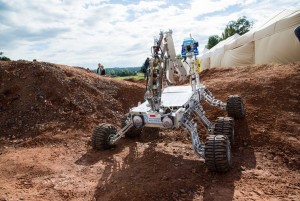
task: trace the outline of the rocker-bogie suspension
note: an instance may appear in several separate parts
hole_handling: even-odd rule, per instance
[[[191,37],[184,42],[182,48],[182,53],[183,61],[177,58],[172,37],[172,31],[165,32],[160,32],[159,38],[152,47],[152,55],[147,73],[146,91],[144,96],[145,102],[137,106],[130,109],[129,113],[124,116],[121,123],[121,129],[117,131],[111,124],[101,124],[97,127],[92,135],[92,146],[96,149],[107,149],[113,146],[117,141],[123,137],[137,137],[141,135],[143,127],[153,127],[165,129],[173,129],[183,127],[190,135],[193,148],[198,156],[205,158],[209,170],[220,172],[228,171],[231,166],[231,146],[234,140],[234,123],[232,118],[243,118],[245,115],[243,99],[237,95],[229,96],[227,102],[225,103],[215,98],[211,92],[200,82],[199,75],[199,69],[197,65],[198,43]],[[205,112],[201,104],[203,100],[212,105],[228,112],[228,117],[224,117],[218,118],[216,122],[212,122],[206,117]],[[176,70],[180,80],[184,80],[187,76],[191,76],[190,86],[168,86],[175,83],[174,76]],[[200,121],[206,129],[206,139],[202,143],[194,116],[198,117]]]

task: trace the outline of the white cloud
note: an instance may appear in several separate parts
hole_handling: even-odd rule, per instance
[[[148,0],[140,1],[134,1],[86,0],[44,0],[34,1],[26,0],[22,1],[14,0],[7,1],[0,0],[0,50],[7,56],[13,59],[25,59],[30,60],[34,59],[57,63],[94,68],[100,62],[108,67],[119,66],[139,66],[150,53],[150,48],[153,43],[153,39],[162,30],[172,29],[174,41],[178,53],[179,53],[182,40],[190,34],[200,43],[200,50],[204,47],[210,35],[221,34],[228,22],[244,15],[249,19],[254,21],[256,25],[270,17],[281,10],[300,6],[300,2],[289,0],[284,1],[276,0],[265,0],[261,1],[253,0],[214,0],[164,1],[160,0],[152,1]]]
[[[191,7],[191,11],[195,16],[203,14],[212,13],[218,11],[222,11],[231,6],[240,4],[244,1],[240,0],[221,0],[217,1],[209,0],[200,0],[202,1],[196,0],[192,0]]]

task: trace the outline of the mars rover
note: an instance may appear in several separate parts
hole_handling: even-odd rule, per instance
[[[198,43],[191,37],[183,41],[181,54],[184,59],[180,60],[176,55],[171,30],[165,32],[160,32],[159,38],[155,40],[154,45],[151,49],[152,56],[147,73],[148,77],[145,95],[145,102],[131,109],[122,120],[122,127],[118,132],[113,125],[103,123],[96,127],[91,137],[92,143],[92,147],[99,150],[108,149],[114,145],[122,136],[131,137],[140,135],[143,127],[154,127],[168,129],[183,127],[190,134],[193,147],[197,155],[204,158],[207,166],[209,170],[219,172],[225,172],[229,170],[232,164],[231,157],[231,146],[234,141],[234,118],[244,118],[245,112],[242,98],[236,95],[232,95],[228,97],[227,103],[217,100],[213,95],[204,85],[200,83],[198,65],[197,67]],[[200,103],[203,99],[212,106],[216,106],[223,110],[227,111],[229,117],[219,117],[215,122],[211,122],[205,115],[205,113]],[[205,142],[201,142],[197,129],[197,125],[192,117],[197,115],[207,130]],[[175,72],[178,76],[180,81],[190,77],[190,85],[186,86],[174,86],[175,82],[174,77]]]

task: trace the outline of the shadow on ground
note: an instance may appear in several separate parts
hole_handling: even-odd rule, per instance
[[[84,154],[80,159],[76,161],[76,164],[89,166],[101,161],[106,165],[97,186],[94,196],[96,200],[194,200],[233,200],[235,187],[234,182],[240,180],[241,172],[245,169],[250,169],[255,167],[256,163],[254,151],[251,147],[250,138],[250,133],[248,127],[247,120],[241,120],[236,122],[236,142],[233,151],[233,168],[228,172],[224,174],[220,174],[209,172],[202,159],[186,159],[180,155],[162,153],[158,148],[159,140],[158,138],[146,141],[142,139],[142,145],[145,144],[144,149],[140,149],[141,144],[128,139],[121,141],[116,148],[102,152],[98,152],[91,150]],[[124,152],[125,148],[127,153],[120,163],[114,156]],[[244,140],[248,140],[247,144]]]

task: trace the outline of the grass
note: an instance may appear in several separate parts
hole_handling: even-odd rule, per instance
[[[123,79],[128,79],[132,78],[138,80],[143,80],[144,78],[144,74],[142,73],[137,73],[137,75],[133,76],[118,77],[116,77],[114,78],[125,80]]]

